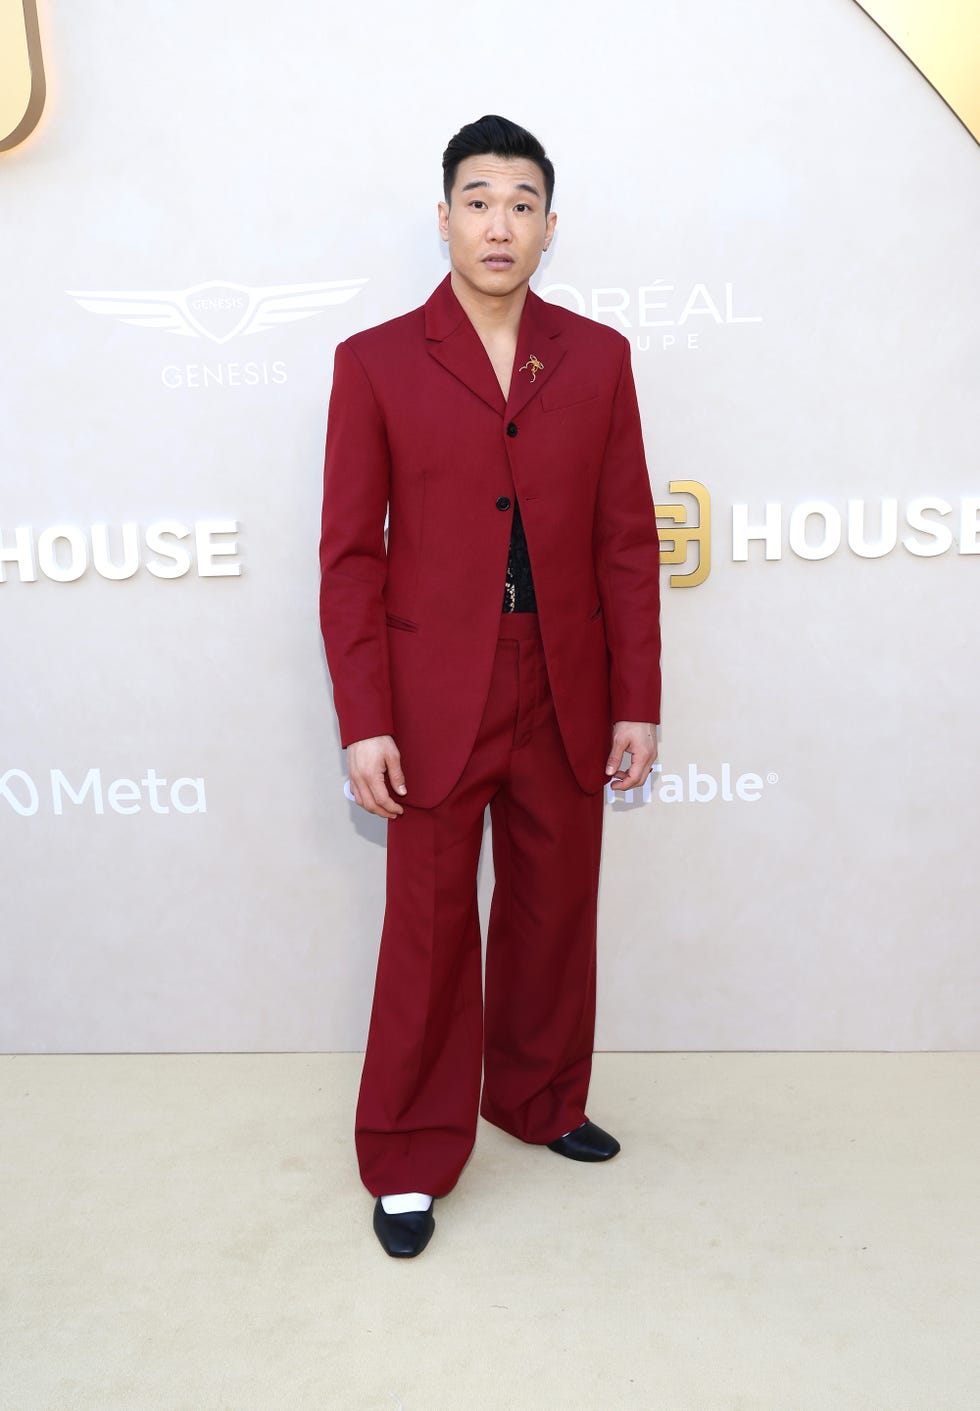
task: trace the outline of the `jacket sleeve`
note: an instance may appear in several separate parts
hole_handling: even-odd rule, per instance
[[[383,593],[387,566],[384,527],[389,494],[390,458],[384,419],[366,371],[349,344],[341,342],[336,349],[326,437],[320,565],[321,573],[320,620],[343,746],[368,737],[393,733],[387,634]]]
[[[594,553],[610,663],[610,685],[613,720],[659,722],[661,707],[659,549],[656,515],[643,446],[640,418],[630,360],[629,345],[624,338],[622,361],[600,473],[594,533]]]

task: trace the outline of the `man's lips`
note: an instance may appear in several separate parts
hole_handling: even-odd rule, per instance
[[[482,258],[481,262],[493,266],[511,266],[514,262],[513,257],[502,253],[488,255]]]

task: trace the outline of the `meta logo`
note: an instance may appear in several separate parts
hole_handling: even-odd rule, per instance
[[[147,812],[163,815],[176,814],[180,815],[201,814],[208,812],[204,778],[180,777],[172,783],[149,768],[141,779],[121,778],[106,781],[100,768],[96,767],[73,779],[62,769],[51,769],[41,785],[29,772],[16,768],[7,769],[0,777],[0,800],[14,815],[31,818],[43,810],[61,818],[68,811],[78,810],[101,816],[108,812],[126,816]]]
[[[158,520],[143,528],[131,521],[114,527],[101,522],[86,528],[65,524],[52,526],[36,532],[30,526],[20,526],[5,532],[0,526],[0,583],[7,582],[7,565],[15,566],[20,582],[36,582],[40,574],[58,584],[79,580],[90,567],[102,578],[117,581],[133,578],[142,568],[155,579],[178,579],[194,572],[201,578],[233,577],[242,574],[242,565],[238,558],[238,520],[205,520],[188,525],[176,520]]]
[[[677,349],[698,350],[700,331],[714,327],[762,323],[762,315],[736,313],[734,283],[724,282],[723,291],[700,282],[682,288],[659,279],[652,283],[632,288],[613,286],[583,290],[569,284],[553,283],[538,290],[540,296],[578,313],[617,328],[632,337],[633,346],[640,352]]]

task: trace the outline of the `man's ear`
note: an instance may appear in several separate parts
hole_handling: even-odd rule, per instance
[[[543,250],[547,250],[553,238],[557,219],[557,213],[553,211],[547,216],[546,229],[546,233]]]
[[[448,241],[449,237],[448,226],[449,210],[449,206],[447,202],[443,200],[438,202],[438,212],[440,233],[444,241]]]

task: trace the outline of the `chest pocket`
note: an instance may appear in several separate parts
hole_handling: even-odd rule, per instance
[[[543,411],[555,411],[598,398],[598,388],[593,384],[580,384],[575,386],[543,389],[541,393],[541,406]]]

